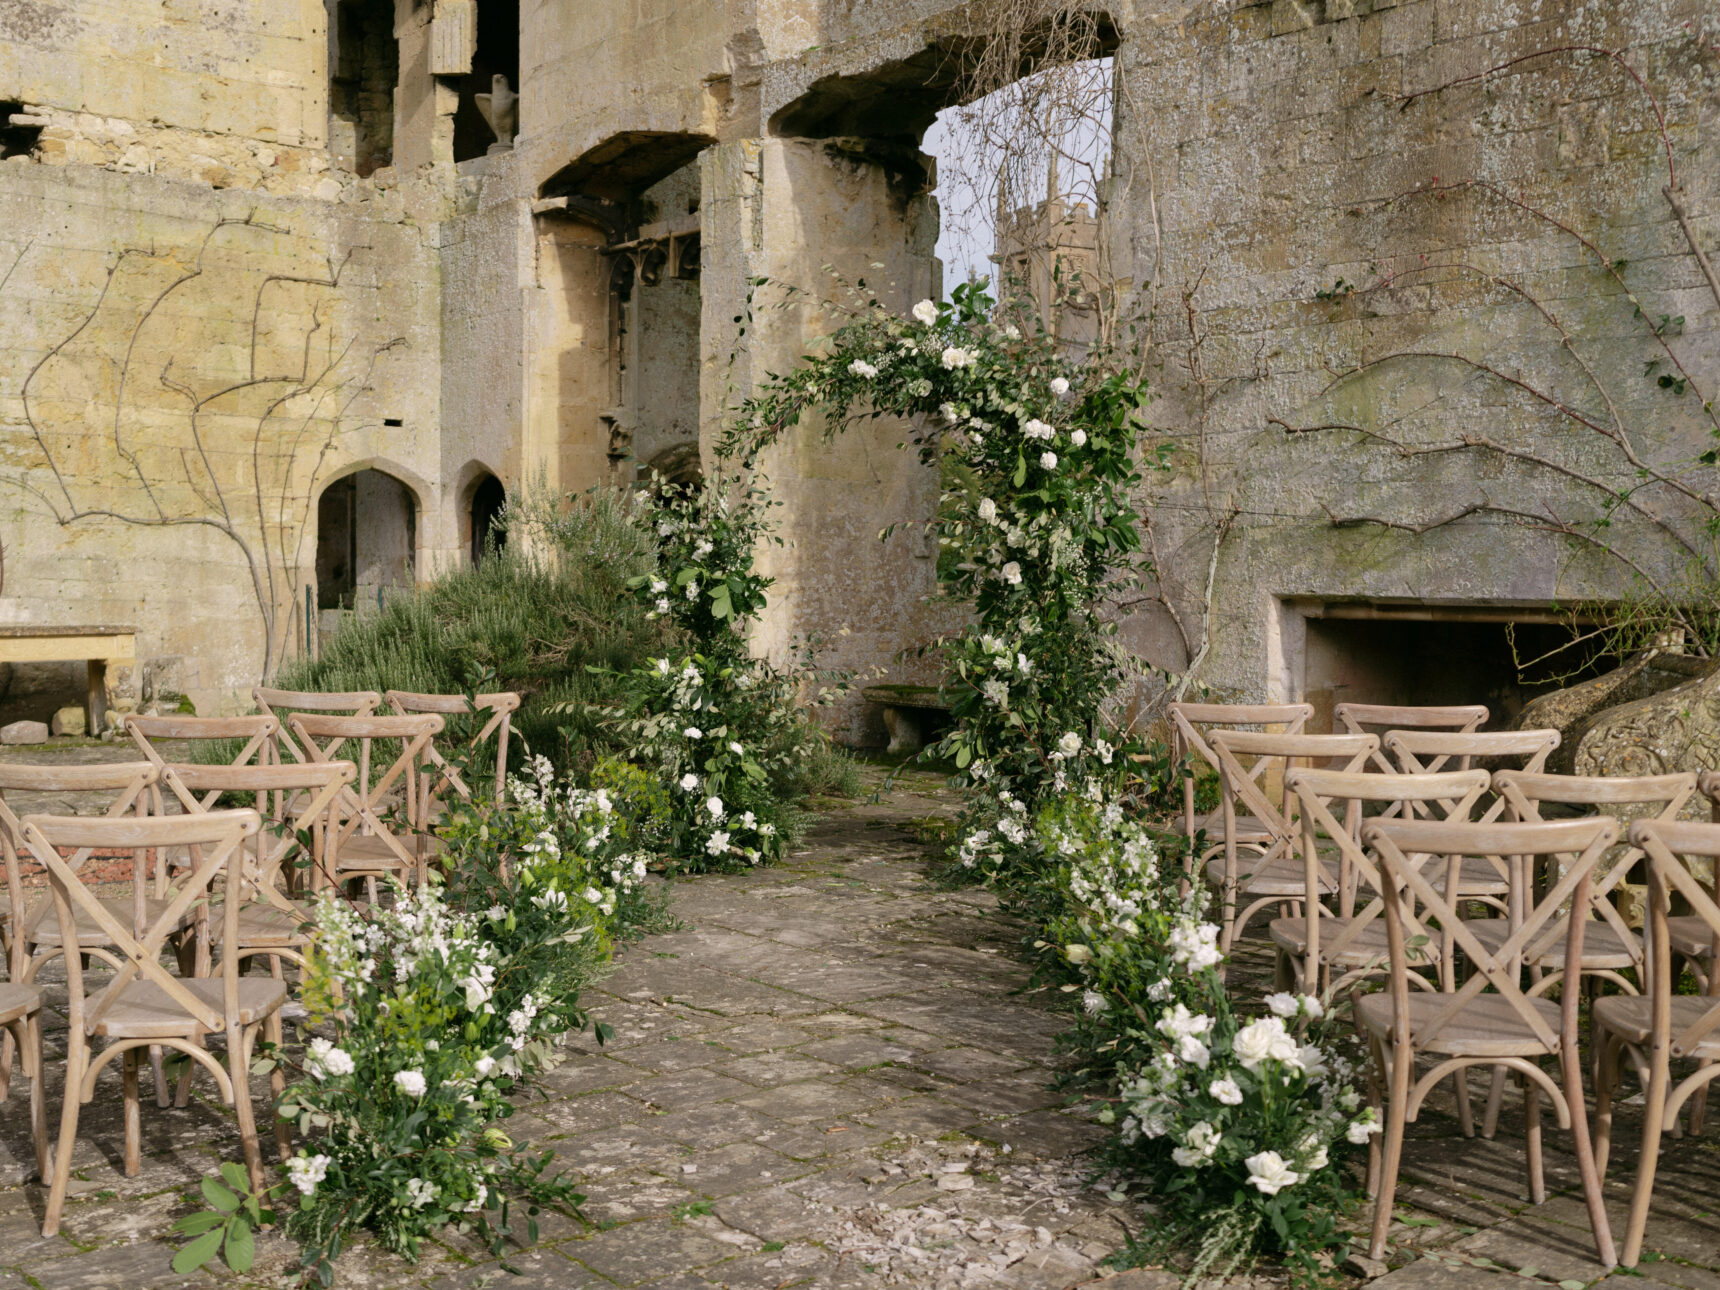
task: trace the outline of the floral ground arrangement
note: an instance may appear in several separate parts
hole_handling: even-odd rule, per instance
[[[947,305],[923,302],[904,318],[872,304],[851,317],[818,352],[740,409],[724,448],[727,467],[698,489],[658,488],[636,512],[655,558],[629,587],[672,648],[606,677],[607,696],[583,716],[608,733],[605,752],[557,768],[537,757],[512,778],[503,803],[457,809],[443,822],[444,866],[425,893],[401,892],[368,916],[326,898],[304,986],[310,1041],[296,1062],[279,1108],[303,1142],[276,1185],[251,1196],[237,1176],[205,1182],[210,1209],[185,1220],[178,1269],[249,1262],[255,1226],[271,1217],[302,1244],[304,1279],[332,1285],[341,1249],[361,1229],[408,1258],[441,1229],[467,1230],[496,1253],[534,1239],[541,1210],[577,1212],[582,1196],[551,1155],[519,1146],[504,1128],[524,1082],[550,1069],[563,1036],[587,1025],[578,1000],[620,942],[661,920],[644,875],[753,868],[779,859],[804,824],[796,774],[824,744],[800,703],[827,678],[751,658],[744,633],[770,593],[752,558],[770,536],[767,466],[772,444],[815,407],[841,417],[886,412],[917,418],[917,448],[951,480],[935,521],[947,593],[970,606],[970,626],[943,644],[955,725],[933,752],[953,763],[964,803],[949,852],[952,878],[986,885],[1033,928],[1044,980],[1079,1003],[1066,1041],[1081,1096],[1102,1098],[1115,1132],[1109,1163],[1147,1186],[1159,1217],[1132,1255],[1183,1258],[1195,1274],[1231,1272],[1266,1254],[1311,1283],[1343,1252],[1342,1208],[1351,1185],[1342,1160],[1374,1132],[1320,999],[1279,995],[1249,1016],[1226,993],[1202,886],[1185,882],[1179,857],[1145,824],[1165,786],[1140,768],[1163,765],[1107,718],[1125,676],[1107,615],[1108,601],[1143,570],[1129,490],[1155,454],[1144,428],[1145,386],[1103,362],[1071,363],[1047,340],[1001,324],[983,291],[967,286]]]

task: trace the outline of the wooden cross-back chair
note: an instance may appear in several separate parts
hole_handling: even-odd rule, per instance
[[[281,1042],[280,1008],[286,997],[285,983],[270,977],[240,977],[238,959],[226,955],[216,977],[175,976],[159,960],[167,942],[195,903],[206,903],[218,885],[223,896],[224,942],[234,944],[241,901],[240,849],[261,827],[256,811],[241,810],[162,818],[102,819],[32,815],[22,821],[27,852],[47,870],[65,950],[68,1002],[67,1058],[61,1121],[43,1227],[45,1237],[57,1232],[69,1181],[81,1103],[91,1100],[101,1068],[117,1058],[121,1060],[125,1131],[124,1173],[135,1177],[141,1166],[141,1127],[137,1053],[155,1045],[173,1048],[211,1071],[224,1100],[234,1106],[252,1187],[263,1187],[262,1161],[249,1085],[249,1065],[257,1035]],[[169,906],[139,930],[114,916],[85,885],[77,863],[62,856],[62,848],[87,856],[92,848],[183,849],[188,853],[185,873]],[[107,982],[86,998],[81,957],[80,923],[92,918],[110,939],[118,966]],[[227,1037],[226,1067],[209,1052],[204,1037],[219,1031]],[[278,1068],[271,1080],[278,1094],[285,1084]]]
[[[1431,773],[1446,769],[1470,769],[1476,760],[1521,759],[1516,769],[1530,773],[1541,773],[1550,754],[1559,746],[1560,736],[1556,729],[1458,734],[1433,731],[1390,731],[1384,738],[1385,747],[1403,774]],[[1501,856],[1471,856],[1456,871],[1460,895],[1508,914],[1512,888],[1510,863]],[[1506,810],[1504,798],[1494,795],[1479,809],[1475,823],[1499,822]],[[1404,811],[1429,819],[1429,808],[1407,803]]]
[[[391,690],[386,693],[388,702],[399,715],[441,714],[446,719],[468,715],[474,728],[467,740],[467,750],[474,753],[493,737],[496,744],[492,800],[499,805],[504,797],[512,714],[520,708],[521,696],[513,692],[498,692],[471,696],[415,693]],[[444,792],[451,790],[467,803],[474,802],[475,785],[469,785],[432,741],[426,756],[435,769],[424,772],[428,782],[421,788],[415,783],[417,771],[409,772],[408,792],[421,797],[420,814],[431,819]]]
[[[363,878],[371,902],[377,899],[376,878],[385,876],[408,878],[422,888],[434,845],[417,813],[420,803],[404,790],[409,772],[423,768],[426,748],[445,725],[439,714],[400,716],[337,716],[295,713],[287,721],[308,763],[326,763],[342,759],[342,750],[349,741],[357,745],[355,781],[338,795],[328,843],[335,882]],[[376,741],[399,742],[399,753],[378,773],[373,775]],[[384,817],[393,811],[404,817],[398,825]]]
[[[1370,1256],[1384,1257],[1407,1122],[1414,1120],[1427,1093],[1441,1081],[1472,1066],[1504,1066],[1524,1076],[1529,1196],[1535,1204],[1546,1199],[1541,1153],[1539,1095],[1546,1092],[1561,1126],[1570,1128],[1600,1262],[1609,1269],[1616,1262],[1588,1130],[1578,1049],[1579,991],[1565,988],[1557,1004],[1520,984],[1525,951],[1565,907],[1586,905],[1595,868],[1618,836],[1617,821],[1605,816],[1540,823],[1451,823],[1427,820],[1376,820],[1363,825],[1362,841],[1374,850],[1388,894],[1383,903],[1391,968],[1390,989],[1358,998],[1355,1013],[1370,1042],[1380,1081],[1386,1086],[1381,1170],[1377,1181]],[[1449,871],[1465,855],[1553,856],[1562,862],[1558,876],[1503,945],[1491,949],[1479,942],[1457,916],[1457,902],[1430,881],[1425,870],[1444,864]],[[1416,926],[1401,915],[1404,900],[1420,906],[1420,925],[1435,923],[1450,930],[1452,942],[1472,968],[1467,980],[1432,993],[1411,991],[1410,979],[1419,963],[1410,955]],[[1581,962],[1587,918],[1566,919],[1566,961]],[[1431,1069],[1417,1079],[1415,1061],[1422,1053],[1434,1059]],[[1538,1063],[1557,1057],[1562,1077],[1556,1081]]]
[[[1696,915],[1673,914],[1667,920],[1671,949],[1690,968],[1705,992],[1720,993],[1720,979],[1716,979],[1713,964],[1717,962],[1712,941],[1705,923]],[[1697,782],[1698,793],[1708,802],[1711,821],[1720,822],[1720,772],[1709,771],[1700,773]],[[1697,1111],[1693,1119],[1698,1121],[1706,1099],[1704,1094],[1697,1099]],[[1711,882],[1720,865],[1708,865]]]
[[[1608,995],[1594,1001],[1593,1014],[1602,1059],[1596,1087],[1595,1136],[1599,1168],[1604,1171],[1610,1151],[1613,1095],[1624,1060],[1636,1065],[1646,1087],[1642,1144],[1621,1260],[1628,1267],[1640,1260],[1663,1133],[1676,1124],[1680,1110],[1704,1096],[1709,1083],[1720,1076],[1720,997],[1713,992],[1695,996],[1675,994],[1674,950],[1667,926],[1672,898],[1683,900],[1708,929],[1711,944],[1720,948],[1720,909],[1711,886],[1695,878],[1686,860],[1702,859],[1711,867],[1720,862],[1720,824],[1659,819],[1635,821],[1628,832],[1629,843],[1645,852],[1649,894],[1647,916],[1649,953],[1648,988],[1640,995]],[[1670,1066],[1674,1059],[1695,1061],[1696,1069],[1673,1086]]]
[[[159,767],[169,764],[169,758],[155,746],[155,741],[175,740],[191,744],[239,744],[238,750],[226,756],[227,765],[242,766],[272,761],[269,751],[279,732],[279,721],[269,714],[234,717],[158,716],[154,717],[131,715],[124,718],[124,727],[145,757]],[[166,806],[162,783],[158,782],[151,788],[151,814],[163,814]],[[201,803],[205,810],[214,808],[219,798],[219,791],[210,791]],[[168,875],[158,866],[157,895],[165,888]],[[168,750],[178,756],[180,749]]]
[[[1334,993],[1387,970],[1389,958],[1382,913],[1384,888],[1375,864],[1359,841],[1365,807],[1381,807],[1378,818],[1387,818],[1406,802],[1422,803],[1443,811],[1446,821],[1467,822],[1491,779],[1483,769],[1410,775],[1301,768],[1286,773],[1286,791],[1298,799],[1304,872],[1304,915],[1273,920],[1269,932],[1287,969],[1279,983],[1308,994]],[[1442,953],[1443,938],[1436,933],[1425,942],[1426,964],[1450,972],[1449,957]],[[1318,856],[1321,836],[1329,839],[1339,861],[1336,875]],[[1328,913],[1314,893],[1336,886],[1337,910]],[[1343,819],[1332,809],[1342,802]],[[1414,910],[1406,906],[1404,917],[1414,918]]]
[[[1489,718],[1490,710],[1484,705],[1436,706],[1393,705],[1344,702],[1336,704],[1333,710],[1334,729],[1356,734],[1373,733],[1383,737],[1391,731],[1438,731],[1461,734],[1475,733]],[[1389,774],[1399,772],[1383,750],[1374,759],[1370,769]],[[1386,818],[1401,813],[1400,803],[1387,807]]]
[[[291,691],[258,686],[253,688],[251,696],[263,713],[276,718],[279,727],[269,746],[269,761],[284,762],[283,752],[294,761],[307,761],[303,750],[290,730],[288,719],[291,713],[302,712],[324,715],[371,715],[382,702],[382,695],[374,691],[339,692]]]
[[[1308,704],[1247,705],[1176,702],[1167,707],[1172,723],[1171,753],[1174,762],[1183,768],[1183,815],[1191,877],[1196,873],[1195,867],[1223,848],[1226,838],[1221,837],[1223,808],[1203,815],[1197,812],[1195,768],[1190,759],[1199,758],[1216,775],[1220,771],[1217,757],[1208,740],[1214,730],[1280,726],[1285,734],[1300,734],[1315,710]],[[1244,818],[1235,821],[1236,842],[1247,847],[1264,847],[1271,839],[1256,823]],[[1194,851],[1196,837],[1205,832],[1208,849],[1197,857]]]
[[[1225,839],[1221,853],[1206,861],[1205,879],[1221,893],[1220,949],[1228,955],[1234,941],[1255,915],[1271,905],[1294,905],[1305,899],[1304,876],[1299,854],[1301,832],[1291,798],[1282,793],[1282,776],[1299,760],[1342,762],[1344,771],[1358,771],[1379,748],[1378,738],[1371,735],[1314,735],[1226,730],[1213,732],[1210,743],[1220,771],[1222,831]],[[1246,817],[1258,828],[1262,841],[1255,846],[1256,854],[1243,858],[1237,822]],[[1265,782],[1270,768],[1279,770],[1280,799],[1274,801]],[[1336,894],[1336,884],[1322,882],[1322,895]]]

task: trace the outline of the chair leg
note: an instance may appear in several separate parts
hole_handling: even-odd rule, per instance
[[[1563,1092],[1570,1111],[1571,1131],[1591,1226],[1594,1232],[1598,1259],[1609,1270],[1616,1265],[1617,1259],[1589,1130],[1582,1084],[1582,1060],[1578,1047],[1578,1038],[1572,1027],[1564,1033],[1561,1046],[1561,1066]]]
[[[264,1024],[265,1037],[276,1047],[277,1059],[270,1075],[271,1098],[271,1117],[274,1123],[275,1138],[280,1157],[283,1162],[291,1158],[290,1124],[278,1112],[280,1098],[286,1087],[286,1076],[278,1058],[283,1041],[283,1024],[279,1010],[269,1015]],[[278,957],[275,961],[277,976],[279,973],[279,962]]]
[[[1414,1062],[1413,1050],[1406,1047],[1391,1053],[1390,1089],[1380,1175],[1376,1194],[1374,1219],[1370,1242],[1370,1257],[1377,1260],[1384,1257],[1392,1216],[1405,1132],[1406,1110]],[[1386,1049],[1385,1042],[1381,1041],[1382,1050]]]
[[[1595,1089],[1595,1107],[1593,1137],[1597,1176],[1604,1180],[1610,1154],[1613,1118],[1612,1098],[1618,1060],[1618,1040],[1603,1029],[1598,1036],[1599,1059],[1597,1065]]]
[[[141,1170],[141,1110],[138,1048],[128,1048],[121,1056],[124,1106],[124,1172],[127,1177],[136,1177]]]
[[[1532,1079],[1524,1078],[1524,1103],[1528,1192],[1531,1203],[1538,1205],[1544,1203],[1546,1196],[1543,1161],[1539,1086]]]
[[[152,1045],[149,1050],[151,1067],[156,1091],[156,1103],[159,1108],[167,1108],[172,1102],[165,1075],[164,1051],[160,1045]]]
[[[1667,1047],[1669,1036],[1658,1036],[1650,1052],[1650,1075],[1645,1100],[1643,1134],[1636,1180],[1631,1203],[1621,1260],[1626,1267],[1635,1267],[1640,1260],[1665,1121],[1665,1110],[1670,1079],[1670,1057]]]
[[[1493,1067],[1488,1097],[1484,1113],[1481,1135],[1487,1141],[1495,1138],[1507,1076],[1506,1067]]]
[[[1475,1125],[1471,1104],[1468,1080],[1468,1067],[1463,1067],[1454,1072],[1452,1078],[1460,1131],[1465,1138],[1473,1138],[1475,1134]]]
[[[7,1099],[12,1067],[15,1054],[21,1046],[10,1028],[0,1028],[0,1103]]]
[[[46,1070],[41,1015],[24,1018],[24,1030],[19,1039],[20,1047],[31,1056],[31,1071],[30,1109],[33,1147],[35,1152],[39,1179],[48,1183],[53,1172],[46,1113]]]
[[[81,1101],[80,1093],[83,1071],[87,1056],[84,1037],[76,1033],[68,1035],[68,1047],[65,1070],[59,1138],[53,1157],[53,1165],[42,1230],[44,1238],[57,1235],[68,1187]]]
[[[249,1082],[249,1068],[252,1040],[257,1032],[254,1026],[247,1030],[237,1025],[228,1029],[228,1069],[233,1092],[233,1102],[250,1182],[254,1191],[259,1191],[264,1185],[262,1159]]]

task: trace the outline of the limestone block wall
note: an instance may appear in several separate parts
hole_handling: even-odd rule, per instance
[[[1140,312],[1152,316],[1153,368],[1162,397],[1153,415],[1178,444],[1169,472],[1153,475],[1142,495],[1172,610],[1142,613],[1127,629],[1150,662],[1179,670],[1198,657],[1201,684],[1256,699],[1298,694],[1302,621],[1285,597],[1363,598],[1449,605],[1491,601],[1561,604],[1677,587],[1705,546],[1698,534],[1716,494],[1712,470],[1696,464],[1715,426],[1700,404],[1720,383],[1720,301],[1691,244],[1720,251],[1720,57],[1696,7],[1664,0],[1585,6],[1491,0],[1319,3],[1205,5],[1183,16],[1131,15],[1120,54],[1116,170],[1111,196],[1117,262],[1130,266]],[[1642,469],[1677,476],[1679,486],[1645,482]]]
[[[421,524],[439,508],[438,262],[433,247],[403,213],[419,196],[359,206],[249,192],[90,167],[0,164],[0,544],[6,552],[0,623],[122,622],[138,627],[139,675],[117,678],[124,698],[147,688],[188,694],[203,712],[225,710],[302,641],[303,589],[313,574],[315,496],[331,479],[368,465],[386,470],[411,488]]]

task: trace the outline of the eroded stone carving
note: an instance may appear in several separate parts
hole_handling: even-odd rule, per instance
[[[1606,709],[1591,719],[1580,733],[1574,759],[1574,772],[1585,775],[1651,775],[1682,771],[1702,771],[1720,768],[1720,665],[1710,660],[1689,660],[1703,670],[1697,678],[1651,696]]]
[[[497,137],[497,142],[490,145],[487,151],[491,154],[511,150],[517,129],[518,109],[518,96],[510,89],[506,75],[497,74],[492,77],[492,90],[490,94],[477,94],[473,96],[480,113]]]

